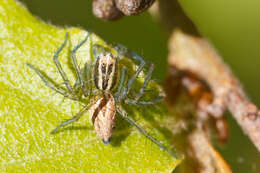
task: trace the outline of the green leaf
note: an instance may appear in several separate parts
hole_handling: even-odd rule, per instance
[[[171,157],[167,152],[161,150],[159,147],[143,136],[134,128],[121,118],[117,118],[115,133],[113,136],[111,145],[104,145],[97,136],[87,115],[71,126],[65,128],[55,135],[51,135],[50,132],[65,119],[69,118],[81,109],[82,103],[65,99],[60,95],[55,93],[45,86],[38,76],[30,69],[25,64],[30,63],[38,68],[54,81],[58,84],[62,84],[62,80],[58,73],[52,60],[54,53],[64,40],[65,33],[69,31],[69,42],[62,52],[60,56],[61,63],[70,80],[75,81],[75,73],[72,69],[69,53],[76,44],[84,38],[87,32],[79,28],[59,28],[43,22],[35,18],[21,5],[13,0],[2,0],[0,3],[0,122],[0,128],[1,132],[0,141],[0,156],[1,171],[12,172],[78,172],[82,170],[90,172],[171,172],[182,160]],[[171,130],[164,125],[170,123],[174,123],[174,117],[168,115],[166,110],[162,104],[157,106],[144,107],[128,107],[128,113],[154,137],[170,148],[172,143],[174,143]],[[89,61],[92,55],[90,49],[91,45],[95,43],[105,44],[100,38],[92,34],[87,43],[81,48],[77,54],[80,62]]]

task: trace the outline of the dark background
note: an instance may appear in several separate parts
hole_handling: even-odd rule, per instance
[[[260,0],[220,0],[216,1],[198,0],[181,0],[181,4],[186,12],[194,22],[202,34],[207,37],[212,42],[241,81],[250,97],[259,107],[260,105],[260,45]],[[167,39],[166,34],[161,26],[153,20],[151,16],[147,13],[133,17],[127,17],[115,22],[105,22],[95,18],[92,14],[92,1],[90,0],[30,0],[21,0],[33,14],[45,21],[56,25],[65,26],[78,26],[87,30],[91,30],[110,43],[122,43],[134,51],[145,57],[145,59],[150,60],[156,65],[155,76],[158,80],[162,82],[166,75]],[[231,166],[234,172],[239,173],[255,173],[260,172],[260,157],[259,153],[248,139],[242,132],[232,117],[228,114],[228,119],[230,123],[230,135],[229,142],[224,146],[216,145],[221,153]]]

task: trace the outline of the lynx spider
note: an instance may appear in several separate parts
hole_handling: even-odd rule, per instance
[[[104,144],[109,144],[115,126],[116,114],[120,115],[124,119],[132,125],[143,135],[157,145],[163,150],[167,151],[172,157],[177,158],[176,155],[157,140],[148,134],[141,126],[137,124],[135,120],[128,116],[126,112],[121,105],[121,103],[136,105],[152,105],[161,102],[164,96],[159,96],[153,101],[140,101],[151,78],[154,67],[151,63],[149,69],[139,92],[134,99],[130,99],[127,97],[134,83],[144,68],[147,63],[138,55],[130,51],[129,53],[132,55],[133,59],[139,61],[140,64],[135,72],[135,74],[126,81],[127,70],[126,67],[122,67],[119,74],[118,58],[104,48],[100,45],[94,45],[92,50],[96,61],[94,64],[93,76],[94,80],[95,88],[94,90],[90,89],[88,91],[88,83],[89,81],[87,73],[91,68],[91,64],[86,63],[83,69],[80,68],[77,62],[76,55],[77,50],[88,40],[90,33],[86,35],[85,39],[75,46],[71,53],[71,59],[78,78],[73,86],[71,85],[66,74],[63,69],[58,59],[60,53],[67,43],[68,37],[68,33],[66,33],[64,42],[62,44],[54,55],[53,60],[64,82],[66,89],[58,87],[54,83],[44,76],[42,72],[31,64],[27,63],[28,66],[37,73],[37,74],[45,84],[48,87],[67,98],[78,101],[81,99],[82,95],[86,98],[93,96],[96,96],[73,117],[57,126],[51,133],[52,134],[56,132],[61,128],[78,120],[82,117],[85,112],[90,111],[90,118],[92,121],[95,131],[102,140]],[[117,49],[118,55],[125,53],[122,46],[118,46],[114,48]],[[112,91],[120,74],[120,78],[114,94]],[[82,93],[80,97],[78,93],[80,89]],[[123,86],[125,82],[127,86]]]

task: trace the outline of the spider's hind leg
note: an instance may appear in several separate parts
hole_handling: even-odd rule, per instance
[[[157,140],[151,136],[138,124],[137,124],[135,120],[128,116],[125,110],[119,106],[118,105],[117,110],[118,112],[121,117],[127,121],[133,126],[143,135],[148,139],[154,143],[163,150],[169,153],[173,158],[178,159],[178,156],[171,151],[165,146]]]
[[[138,95],[135,97],[136,102],[137,101],[142,97],[147,86],[151,79],[153,70],[154,70],[154,65],[152,64],[150,64],[150,67],[148,72],[146,76],[145,77],[144,83],[143,84],[139,91]]]
[[[128,104],[139,105],[153,105],[161,102],[164,98],[165,97],[159,96],[157,98],[152,101],[137,101],[133,99],[127,99],[124,101]]]
[[[130,104],[145,105],[151,105],[156,104],[160,102],[164,99],[164,96],[159,96],[152,101],[139,101],[140,99],[143,95],[147,87],[147,86],[151,79],[153,70],[154,70],[154,65],[152,64],[150,64],[150,67],[148,72],[146,76],[145,75],[145,79],[142,86],[139,91],[139,92],[135,97],[134,99],[126,99],[126,103]]]
[[[70,119],[64,122],[59,125],[53,130],[49,133],[53,134],[56,133],[59,129],[67,125],[79,120],[89,108],[88,104],[87,106],[83,107],[83,109]]]

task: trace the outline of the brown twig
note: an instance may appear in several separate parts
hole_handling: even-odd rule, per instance
[[[209,87],[211,94],[210,99],[204,92],[199,95],[195,94],[198,98],[196,104],[197,108],[198,120],[197,127],[188,134],[188,142],[192,151],[193,159],[195,156],[196,162],[197,172],[214,172],[212,168],[220,172],[231,172],[231,169],[221,169],[221,167],[225,167],[225,163],[220,167],[210,161],[210,165],[205,164],[205,160],[201,155],[212,160],[223,160],[218,158],[219,155],[212,152],[206,152],[212,147],[208,141],[208,133],[203,130],[203,119],[208,118],[208,115],[213,115],[216,120],[216,126],[221,136],[225,139],[227,134],[225,121],[222,121],[222,116],[227,107],[244,131],[247,134],[260,152],[260,125],[259,110],[248,98],[239,82],[227,66],[222,61],[216,50],[210,45],[208,41],[199,35],[194,25],[185,14],[177,1],[171,0],[157,1],[159,2],[150,9],[151,14],[157,19],[164,23],[165,27],[169,34],[169,50],[170,52],[168,58],[170,66],[173,67],[182,72],[188,72],[188,75],[192,74],[199,78],[199,80],[205,82],[205,84],[201,83],[197,84],[198,80],[190,80],[189,76],[178,77],[182,82],[183,86],[187,88],[190,94],[194,96],[194,93],[197,93],[196,88],[199,88],[202,84]]]
[[[194,113],[194,109],[189,113],[189,111],[182,110],[181,114],[182,114],[181,118],[185,124],[187,134],[186,141],[187,142],[181,145],[186,147],[184,147],[184,152],[186,156],[185,162],[181,164],[179,168],[181,172],[212,173],[231,173],[232,171],[228,165],[217,151],[213,147],[209,141],[211,135],[210,131],[211,127],[209,122],[213,119],[215,124],[215,130],[217,130],[217,133],[221,142],[225,142],[227,135],[226,120],[222,118],[214,119],[214,117],[209,116],[205,109],[212,101],[213,96],[209,89],[195,76],[186,71],[179,70],[174,67],[170,67],[166,83],[167,103],[169,104],[170,108],[175,106],[176,107],[175,103],[178,99],[176,100],[178,94],[180,95],[185,87],[191,97],[194,104],[198,116],[191,118],[190,113]],[[222,126],[217,128],[217,124],[222,124]]]
[[[227,66],[223,62],[218,54],[217,54],[215,49],[209,44],[207,40],[199,37],[195,37],[184,33],[179,30],[175,30],[172,35],[169,41],[169,48],[170,52],[169,57],[169,64],[175,66],[179,69],[191,72],[197,75],[206,82],[209,86],[214,96],[213,101],[206,109],[207,112],[216,117],[220,117],[227,107],[242,128],[246,135],[247,134],[260,152],[260,124],[259,111],[257,107],[250,101],[243,90],[242,86]]]
[[[217,173],[215,172],[222,173],[231,173],[232,171],[230,167],[226,163],[217,151],[213,148],[208,139],[203,132],[198,129],[192,132],[189,136],[191,157],[192,157],[196,160],[197,160],[199,167],[198,167],[194,169],[198,169],[194,172],[205,173]]]
[[[228,128],[226,120],[224,114],[220,114],[217,116],[208,111],[208,109],[212,104],[214,100],[214,98],[213,94],[210,89],[205,82],[199,79],[197,75],[194,74],[189,71],[184,71],[177,68],[173,66],[170,66],[170,70],[169,75],[173,77],[174,79],[179,81],[182,87],[186,88],[195,106],[197,117],[197,119],[196,126],[200,128],[205,130],[205,132],[210,130],[207,124],[210,124],[214,128],[217,133],[219,140],[219,142],[224,143],[227,141],[228,137]]]

